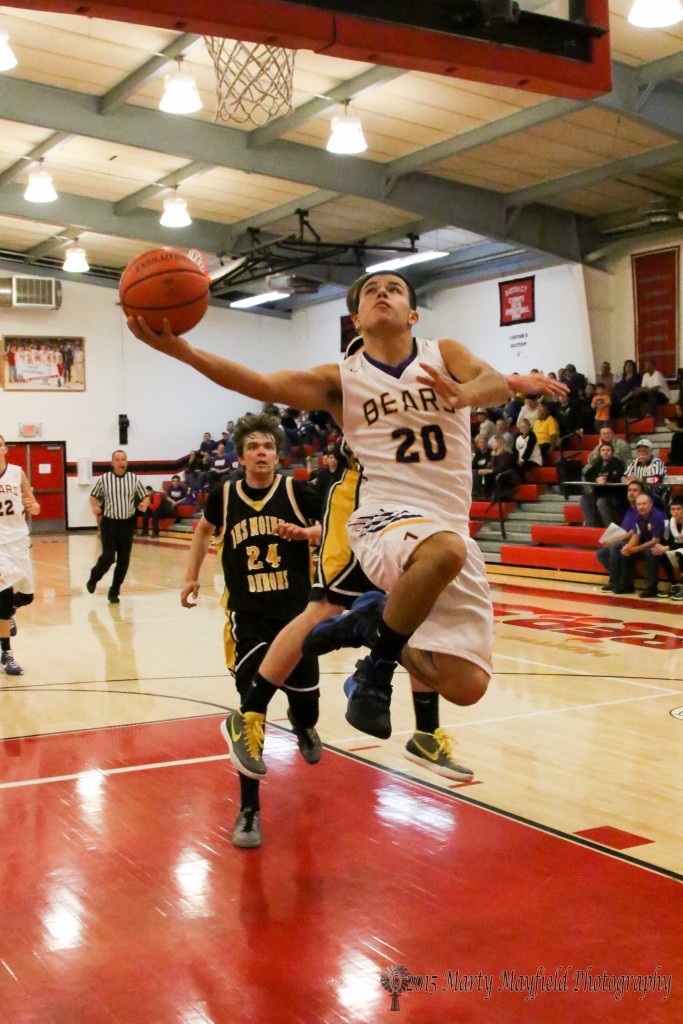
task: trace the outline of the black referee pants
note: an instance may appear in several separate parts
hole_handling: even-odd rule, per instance
[[[116,563],[110,593],[118,596],[122,584],[128,570],[135,528],[135,516],[129,519],[119,520],[103,517],[101,521],[101,532],[102,552],[91,572],[91,580],[96,583],[103,577],[112,565]]]

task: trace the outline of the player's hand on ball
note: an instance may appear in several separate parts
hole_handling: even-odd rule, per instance
[[[127,321],[128,327],[135,336],[146,344],[155,349],[171,355],[180,356],[185,349],[189,349],[189,345],[184,339],[173,334],[168,319],[163,319],[163,333],[157,333],[151,329],[143,317],[129,317]]]
[[[465,407],[470,404],[466,399],[461,385],[446,373],[431,365],[420,362],[419,364],[426,375],[416,377],[418,383],[432,387],[435,393],[446,403],[456,409]]]
[[[192,608],[196,606],[200,587],[200,583],[196,581],[187,585],[181,592],[181,606],[188,608]],[[190,600],[190,597],[194,598],[194,602]]]

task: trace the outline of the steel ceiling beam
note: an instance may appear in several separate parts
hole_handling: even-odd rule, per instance
[[[315,119],[330,109],[353,99],[365,91],[375,89],[407,73],[404,69],[376,66],[355,77],[345,81],[331,90],[326,97],[317,97],[298,107],[290,114],[274,119],[266,125],[248,133],[248,145],[250,149],[257,149]]]
[[[97,112],[97,97],[8,78],[0,92],[0,117],[127,145],[201,161],[307,184],[314,188],[351,194],[410,211],[421,217],[458,225],[477,234],[507,239],[504,198],[498,193],[416,173],[401,177],[389,198],[385,194],[386,165],[368,160],[337,157],[319,149],[278,140],[258,152],[248,149],[246,132],[190,119],[179,120],[175,116],[127,105],[104,117]],[[577,217],[557,210],[537,208],[523,213],[516,219],[510,240],[571,260],[581,259],[577,241]],[[204,233],[224,238],[230,228],[215,225]],[[138,232],[121,230],[120,225],[111,233],[133,235]],[[197,245],[212,252],[223,251],[202,242]]]
[[[172,172],[157,182],[147,186],[140,190],[126,197],[115,204],[114,208],[117,215],[125,215],[142,206],[147,201],[173,189],[185,181],[214,169],[215,165],[210,163],[192,162],[184,167]]]
[[[18,177],[29,170],[34,165],[64,142],[72,137],[71,133],[59,132],[54,132],[46,139],[31,150],[26,156],[21,158],[0,174],[0,190]]]
[[[199,35],[188,33],[180,35],[161,51],[163,55],[156,55],[147,61],[139,68],[128,75],[99,99],[98,106],[99,113],[103,114],[113,111],[141,89],[150,80],[158,76],[161,70],[169,64],[182,57],[203,38]]]
[[[167,229],[160,225],[158,212],[140,208],[130,215],[122,217],[116,214],[114,204],[100,200],[63,193],[43,211],[41,219],[58,227],[78,229],[79,234],[89,232],[133,239],[147,239],[153,244],[187,246],[191,245],[209,253],[222,252],[229,229],[226,225],[202,220],[194,220],[189,235],[186,229]],[[34,220],[37,212],[23,199],[23,188],[17,185],[11,185],[0,192],[0,215]]]

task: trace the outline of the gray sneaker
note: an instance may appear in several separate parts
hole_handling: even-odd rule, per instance
[[[315,728],[302,728],[297,725],[292,716],[291,711],[288,707],[287,716],[297,740],[298,747],[302,757],[307,763],[312,765],[316,764],[320,761],[322,754],[322,744],[319,736]]]
[[[17,664],[11,651],[3,652],[0,658],[0,662],[6,675],[18,676],[23,675],[23,669]]]
[[[240,810],[236,820],[232,835],[232,842],[234,846],[242,848],[255,848],[260,846],[262,842],[262,838],[260,828],[260,811]]]
[[[243,714],[238,710],[231,713],[221,724],[221,732],[230,750],[230,759],[240,773],[257,780],[266,776],[267,770],[262,758],[265,737],[264,732],[265,715],[255,712],[247,712]]]
[[[459,764],[453,756],[454,739],[446,733],[443,729],[439,728],[432,734],[416,731],[406,745],[403,753],[406,758],[441,776],[462,781],[470,781],[473,777],[472,770]]]

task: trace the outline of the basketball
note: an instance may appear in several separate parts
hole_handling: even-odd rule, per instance
[[[135,258],[125,269],[119,282],[119,295],[124,314],[128,317],[142,316],[152,330],[159,333],[163,330],[163,320],[168,319],[173,334],[180,335],[195,327],[203,317],[209,304],[209,280],[202,267],[183,251],[171,248],[158,248],[146,252]]]

